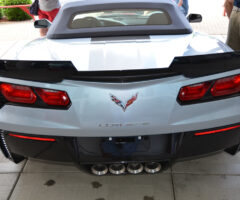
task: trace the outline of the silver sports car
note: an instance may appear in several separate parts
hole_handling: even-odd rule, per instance
[[[53,23],[46,20],[35,21],[36,28],[49,28],[47,36],[33,41],[23,46],[14,47],[0,58],[0,130],[0,147],[5,156],[16,163],[27,157],[72,162],[88,167],[94,174],[101,175],[108,173],[121,174],[128,172],[134,174],[142,172],[155,173],[165,169],[176,161],[224,150],[234,155],[240,148],[240,54],[231,50],[226,44],[212,37],[193,31],[189,23],[201,21],[201,16],[196,14],[189,15],[187,19],[172,1],[168,0],[83,0],[64,4]]]

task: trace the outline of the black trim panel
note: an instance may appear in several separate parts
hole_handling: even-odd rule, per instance
[[[185,77],[192,78],[200,77],[224,72],[233,70],[240,69],[240,50],[235,52],[222,53],[210,54],[193,56],[177,57],[174,60],[170,67],[171,70],[177,73],[182,73]]]
[[[129,82],[144,81],[178,75],[183,75],[189,78],[194,78],[216,74],[238,69],[240,69],[240,52],[230,52],[228,53],[223,53],[203,55],[194,56],[176,57],[173,61],[169,68],[157,69],[124,70],[106,71],[77,71],[77,70],[70,61],[18,61],[4,60],[0,61],[0,76],[5,77],[32,81],[52,83],[56,83],[60,82],[64,79],[84,81],[101,82],[115,82],[120,83]]]
[[[60,82],[66,77],[68,77],[77,72],[76,68],[73,65],[70,61],[29,61],[7,60],[0,60],[0,76],[3,77],[18,79],[33,81],[41,82],[54,83]]]
[[[50,35],[50,33],[48,38],[53,39],[67,39],[78,38],[99,37],[108,37],[123,36],[121,37],[128,36],[139,36],[160,35],[180,35],[193,33],[191,29],[164,30],[161,30],[162,26],[168,26],[166,25],[149,25],[147,30],[146,31],[146,26],[139,26],[129,27],[125,28],[124,26],[114,27],[84,28],[82,28],[81,32],[75,33],[64,34],[58,33],[60,34],[54,34]]]
[[[170,134],[149,135],[138,137],[112,137],[110,140],[109,137],[70,137],[52,136],[34,135],[15,133],[13,133],[27,136],[49,138],[53,138],[57,140],[53,142],[38,141],[13,137],[8,135],[9,132],[5,131],[5,139],[11,153],[15,155],[40,159],[48,160],[67,161],[71,161],[82,164],[125,162],[125,163],[134,162],[149,162],[154,161],[163,162],[167,161],[172,162],[183,159],[212,153],[230,148],[240,144],[240,127],[208,135],[195,136],[195,133],[222,129],[240,125],[238,124],[233,125],[203,130]]]

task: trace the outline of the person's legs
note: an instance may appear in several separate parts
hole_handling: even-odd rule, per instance
[[[47,11],[49,12],[46,11],[43,11],[39,10],[39,19],[46,19],[52,22],[56,16],[60,8],[57,8],[51,11]],[[42,28],[41,27],[40,32],[41,37],[46,36],[47,32],[48,32],[48,28]]]
[[[229,22],[228,31],[227,39],[226,44],[232,48],[232,49],[236,51],[236,50],[240,50],[240,18],[240,12],[234,11],[232,11]]]
[[[44,11],[40,10],[39,9],[38,15],[39,19],[48,19],[48,17]],[[49,28],[41,28],[39,29],[40,33],[41,38],[42,37],[46,36],[48,29]]]
[[[238,23],[237,30],[238,30],[237,34],[237,38],[236,51],[240,51],[240,12],[237,12],[237,25]]]
[[[188,0],[183,0],[181,7],[180,5],[179,8],[184,15],[186,16],[188,13]],[[173,0],[177,3],[175,4],[179,4],[179,0]]]
[[[187,14],[187,12],[184,7],[180,6],[182,7],[179,7],[179,8],[184,15],[186,16]]]
[[[189,10],[189,7],[188,0],[183,0],[183,5],[182,6],[184,9],[184,14],[187,15]]]
[[[47,32],[48,32],[48,28],[41,28],[39,29],[40,33],[41,38],[42,37],[46,36]]]

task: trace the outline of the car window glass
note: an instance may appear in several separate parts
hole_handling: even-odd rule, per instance
[[[169,25],[171,24],[171,20],[167,12],[161,10],[139,9],[122,9],[120,10],[106,10],[94,12],[80,13],[76,14],[72,17],[70,21],[69,26],[71,29],[90,28],[103,27],[126,26],[132,26],[155,25]]]

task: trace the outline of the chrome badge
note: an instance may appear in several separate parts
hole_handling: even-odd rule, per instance
[[[124,112],[125,112],[127,108],[137,100],[138,94],[137,92],[136,95],[132,96],[131,100],[130,98],[126,103],[124,103],[115,96],[111,94],[110,93],[111,100],[117,104],[117,105],[121,107]]]

